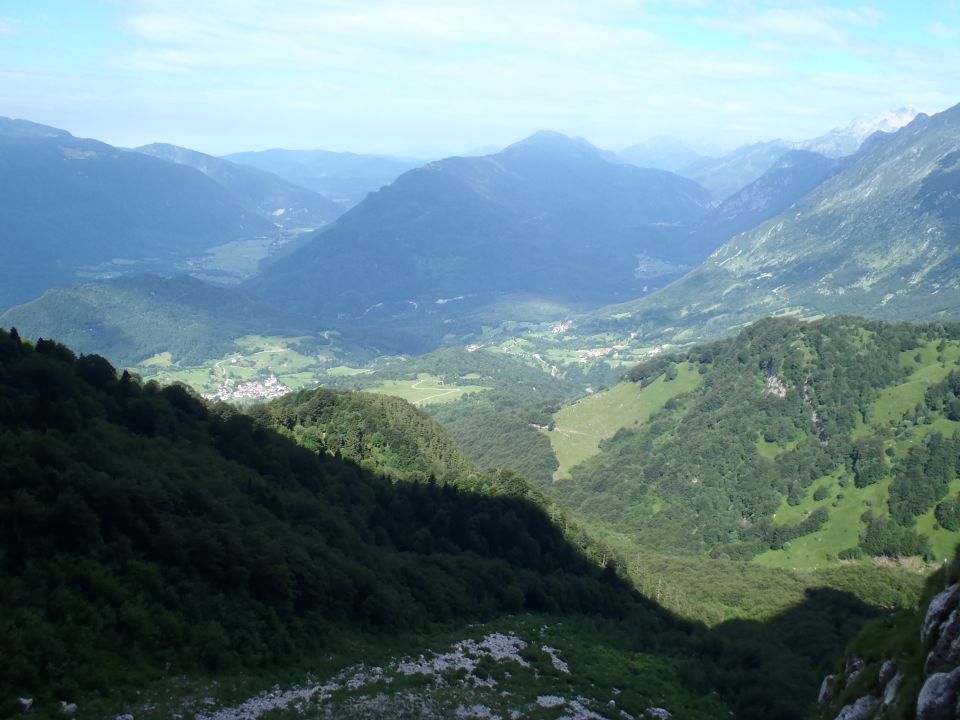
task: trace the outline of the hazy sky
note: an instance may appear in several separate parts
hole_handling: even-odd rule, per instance
[[[671,134],[690,143],[729,147],[768,138],[807,139],[853,119],[910,104],[931,112],[960,103],[960,0],[857,4],[736,0],[476,0],[315,0],[112,0],[5,0],[0,3],[0,115],[26,118],[127,147],[160,140],[215,153],[272,147],[319,148],[433,157],[491,144],[504,145],[541,128],[555,129],[615,150],[659,134]]]

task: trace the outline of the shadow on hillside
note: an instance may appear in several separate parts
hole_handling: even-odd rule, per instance
[[[323,652],[334,632],[400,633],[442,622],[462,622],[524,612],[589,616],[615,629],[613,642],[625,649],[669,658],[692,693],[718,692],[744,718],[799,718],[821,675],[873,611],[848,595],[827,589],[810,592],[805,602],[768,622],[731,622],[712,629],[680,619],[639,594],[611,566],[597,566],[597,546],[573,529],[563,529],[525,494],[525,485],[513,474],[496,474],[480,493],[436,483],[397,483],[335,456],[319,455],[226,405],[209,407],[181,386],[143,385],[96,356],[79,357],[55,342],[22,343],[17,335],[0,331],[0,618],[0,646],[13,648],[15,661],[0,671],[0,697],[84,697],[123,692],[165,676],[163,668],[210,674],[294,666]]]

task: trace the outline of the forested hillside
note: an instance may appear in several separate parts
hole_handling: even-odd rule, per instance
[[[405,173],[388,186],[372,194],[312,240],[249,281],[249,290],[335,326],[376,327],[384,345],[393,338],[393,352],[424,352],[441,345],[446,335],[462,333],[465,317],[475,331],[486,321],[472,314],[510,297],[541,298],[572,307],[601,304],[636,297],[645,285],[658,285],[684,272],[711,250],[676,239],[666,243],[667,230],[693,221],[709,209],[708,193],[694,182],[666,172],[615,163],[586,141],[541,131],[493,156],[474,158],[448,158]],[[397,325],[409,327],[411,338],[398,338]]]
[[[269,329],[275,333],[296,331],[296,323],[262,301],[255,300],[233,289],[214,286],[189,276],[165,278],[154,275],[135,275],[85,283],[67,288],[52,288],[35,300],[0,313],[0,326],[18,327],[25,337],[57,337],[79,352],[103,354],[119,365],[131,366],[162,354],[172,363],[197,364],[219,358],[236,348],[234,341],[239,337]]]
[[[567,509],[642,546],[668,553],[709,554],[714,557],[751,558],[772,565],[822,567],[866,555],[944,557],[960,537],[955,520],[960,462],[957,364],[960,360],[960,328],[954,325],[890,325],[847,317],[806,323],[791,319],[769,319],[755,323],[735,338],[697,347],[681,355],[659,357],[630,370],[625,381],[644,386],[656,381],[666,387],[681,373],[698,372],[701,381],[670,397],[647,421],[618,431],[549,491]]]

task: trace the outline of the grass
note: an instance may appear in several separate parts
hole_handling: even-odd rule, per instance
[[[923,515],[917,518],[916,530],[926,535],[930,540],[932,554],[937,561],[946,560],[953,557],[955,549],[960,538],[960,533],[946,530],[938,526],[933,508]],[[960,477],[951,482],[947,497],[955,496],[960,490]]]
[[[326,374],[331,377],[350,377],[358,375],[368,374],[372,372],[372,370],[368,368],[355,368],[343,365],[341,365],[326,369]]]
[[[200,259],[196,264],[201,271],[217,271],[229,274],[240,278],[244,278],[256,273],[259,268],[260,261],[268,256],[273,242],[270,238],[263,237],[254,239],[233,241],[212,248],[207,255]]]
[[[554,416],[555,428],[547,433],[560,465],[554,475],[555,479],[570,477],[570,469],[599,452],[599,442],[613,436],[619,429],[632,427],[647,420],[653,412],[662,408],[669,399],[693,389],[699,382],[700,376],[694,366],[685,363],[678,366],[677,378],[667,382],[662,376],[649,385],[642,388],[636,383],[622,382],[610,389],[585,397],[573,404],[564,407]]]
[[[887,477],[878,483],[862,488],[855,488],[851,477],[847,487],[840,487],[839,480],[844,471],[838,470],[832,474],[818,479],[809,487],[799,505],[791,506],[784,501],[775,516],[776,523],[783,525],[792,525],[800,522],[816,508],[825,507],[829,513],[829,520],[818,532],[795,539],[784,550],[770,550],[755,557],[753,561],[763,566],[797,570],[814,570],[837,565],[835,561],[828,561],[827,555],[837,556],[841,550],[856,547],[865,524],[861,517],[865,511],[871,508],[875,515],[887,515],[887,492],[892,478]],[[830,493],[824,500],[815,501],[812,496],[821,485],[829,485]]]
[[[866,528],[861,516],[869,508],[877,517],[888,514],[887,500],[890,477],[874,485],[859,489],[854,486],[851,478],[847,487],[841,488],[839,484],[842,468],[810,485],[798,506],[791,506],[784,501],[774,517],[778,524],[797,524],[818,507],[826,507],[830,514],[829,520],[819,532],[793,540],[784,550],[768,551],[753,559],[763,566],[805,570],[827,567],[833,563],[827,560],[828,555],[836,556],[841,550],[858,546],[860,533]],[[903,416],[924,402],[924,396],[928,387],[943,380],[955,366],[960,354],[960,344],[948,343],[943,353],[943,361],[939,360],[935,342],[928,342],[919,348],[901,353],[900,361],[901,367],[917,369],[902,383],[881,391],[871,410],[869,423],[859,422],[853,437],[864,437],[898,424]],[[885,441],[898,458],[906,454],[908,448],[935,431],[949,437],[960,428],[960,424],[939,415],[929,423],[911,427],[904,436]],[[917,531],[929,536],[934,556],[940,558],[950,557],[960,537],[960,533],[947,531],[938,527],[932,509],[917,520]],[[813,499],[814,492],[822,485],[828,485],[831,491],[827,498],[819,502]],[[951,494],[960,491],[960,478],[951,484]],[[765,444],[761,441],[757,446],[763,454]],[[919,363],[915,360],[917,353],[922,357]]]
[[[475,385],[447,385],[437,376],[424,373],[419,373],[417,381],[403,380],[391,380],[383,381],[364,389],[368,392],[378,392],[399,397],[415,405],[437,404],[453,402],[468,393],[485,391],[487,387]]]

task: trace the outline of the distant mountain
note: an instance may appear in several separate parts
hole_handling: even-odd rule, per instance
[[[845,160],[828,158],[816,153],[802,150],[793,150],[785,153],[759,178],[725,200],[699,221],[695,234],[695,241],[708,253],[736,234],[749,230],[785,210],[827,179],[847,165]]]
[[[724,244],[696,270],[649,298],[604,312],[627,313],[674,334],[685,329],[689,336],[701,337],[722,335],[760,316],[786,312],[803,315],[853,313],[887,319],[920,320],[960,315],[960,135],[960,105],[931,117],[921,116],[895,134],[872,136],[844,170],[825,181],[787,211]]]
[[[320,194],[289,182],[274,174],[248,165],[243,165],[192,150],[163,143],[155,143],[136,148],[136,151],[167,161],[197,169],[230,191],[239,203],[285,229],[309,228],[314,229],[327,224],[343,213],[343,208]]]
[[[402,175],[395,183],[373,194],[310,242],[251,280],[248,288],[283,306],[324,319],[350,323],[413,313],[422,317],[454,309],[487,304],[504,295],[523,293],[569,303],[601,303],[633,294],[645,284],[673,276],[703,258],[667,242],[668,232],[676,224],[692,222],[706,211],[710,198],[697,184],[670,173],[611,162],[586,141],[542,131],[496,155],[478,158],[448,158]]]
[[[757,179],[773,166],[791,147],[790,143],[778,139],[743,146],[724,156],[717,158],[702,158],[678,170],[680,175],[694,180],[709,190],[716,200],[721,201],[727,198]]]
[[[276,232],[274,225],[240,205],[231,193],[195,169],[124,150],[97,141],[76,138],[65,131],[6,118],[0,122],[0,308],[33,299],[52,286],[72,284],[78,279],[128,272],[132,269],[168,271],[222,243]]]
[[[263,151],[238,152],[225,156],[226,160],[268,171],[289,181],[317,192],[345,208],[351,207],[363,200],[367,193],[375,191],[392,182],[402,174],[423,164],[421,160],[405,159],[379,155],[370,155],[320,150],[300,150],[272,149]]]
[[[35,300],[0,314],[0,327],[16,327],[25,338],[59,337],[69,341],[77,351],[88,353],[96,351],[121,366],[132,366],[161,353],[169,353],[171,362],[198,363],[225,355],[234,348],[233,340],[245,334],[289,330],[290,322],[276,311],[231,289],[217,287],[188,276],[165,278],[149,275],[137,275],[87,283],[73,287],[51,289]]]
[[[891,111],[886,111],[868,120],[855,119],[845,127],[838,127],[820,137],[798,143],[797,148],[813,151],[831,157],[839,157],[854,154],[867,138],[877,132],[890,133],[895,132],[915,119],[921,113],[915,108],[911,106]]]
[[[640,167],[646,167],[665,170],[677,173],[695,163],[702,161],[704,157],[675,138],[664,136],[659,136],[631,146],[620,151],[617,155],[620,160]]]
[[[754,228],[764,221],[781,213],[848,164],[847,159],[831,159],[809,151],[793,150],[786,153],[763,175],[690,224],[663,230],[665,241],[677,252],[693,257],[705,257],[733,236]]]

